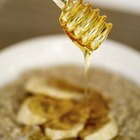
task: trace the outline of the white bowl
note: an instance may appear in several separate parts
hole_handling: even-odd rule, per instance
[[[16,44],[0,52],[0,86],[1,86],[9,82],[14,79],[21,73],[26,70],[33,68],[44,67],[49,67],[54,65],[71,64],[84,65],[84,60],[83,55],[79,48],[74,45],[68,38],[68,37],[61,35],[56,35],[54,36],[42,37],[30,40]],[[91,64],[92,65],[102,67],[107,69],[111,71],[119,73],[128,78],[134,81],[138,84],[140,85],[140,54],[137,52],[119,43],[109,40],[108,40],[103,43],[99,49],[94,52],[92,57]]]

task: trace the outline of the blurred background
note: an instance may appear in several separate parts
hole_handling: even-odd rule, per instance
[[[18,42],[36,37],[45,36],[56,34],[64,34],[61,27],[60,26],[59,21],[58,19],[61,12],[59,8],[54,4],[52,0],[0,0],[0,50],[1,50],[13,44]],[[126,0],[116,0],[118,1],[110,0],[87,0],[93,3],[93,7],[97,7],[101,9],[101,14],[104,15],[104,14],[108,16],[109,22],[112,22],[114,26],[112,31],[109,37],[110,38],[114,40],[130,46],[139,51],[140,53],[140,0],[132,0],[134,1]]]

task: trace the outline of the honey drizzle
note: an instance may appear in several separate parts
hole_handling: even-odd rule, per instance
[[[88,72],[90,65],[90,63],[91,53],[98,48],[105,39],[106,39],[112,28],[112,24],[111,23],[107,23],[105,22],[106,18],[106,16],[100,16],[99,13],[99,9],[93,9],[91,5],[89,4],[85,4],[84,5],[83,0],[78,0],[74,1],[72,0],[68,0],[67,4],[65,6],[62,10],[62,12],[60,18],[59,18],[61,25],[63,28],[65,32],[76,45],[81,49],[84,54],[85,62],[84,78],[85,86],[85,94],[87,97],[88,89]]]
[[[84,54],[85,63],[84,70],[84,79],[85,87],[84,88],[85,92],[85,96],[88,97],[89,93],[88,95],[88,86],[89,76],[89,72],[90,64],[91,54],[87,51],[85,49]]]

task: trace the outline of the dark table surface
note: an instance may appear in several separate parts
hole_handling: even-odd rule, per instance
[[[28,39],[41,36],[48,35],[56,34],[60,33],[64,34],[60,26],[58,19],[61,11],[59,9],[51,0],[5,0],[4,2],[0,2],[0,48],[1,50],[6,47],[15,43]],[[101,14],[104,14],[108,16],[109,22],[112,22],[114,26],[110,36],[111,39],[115,40],[128,45],[139,51],[140,51],[140,15],[135,15],[130,13],[126,13],[118,11],[106,9],[99,7],[101,10]]]

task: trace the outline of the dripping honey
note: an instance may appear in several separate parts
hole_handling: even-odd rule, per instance
[[[60,20],[61,25],[66,33],[70,38],[82,51],[84,55],[85,61],[85,69],[84,73],[85,85],[85,93],[87,93],[88,72],[88,70],[90,66],[90,58],[93,51],[96,50],[107,37],[110,32],[112,28],[112,24],[111,23],[107,23],[105,22],[106,18],[106,16],[100,16],[99,13],[99,9],[93,9],[91,5],[89,4],[84,4],[82,0],[78,0],[74,1],[72,0],[68,0],[68,2],[64,8],[62,9],[62,13],[59,20]]]
[[[85,94],[87,97],[88,93],[88,73],[90,66],[90,60],[92,52],[92,50],[90,50],[90,47],[85,45],[81,45],[83,44],[81,43],[80,42],[78,39],[74,38],[72,34],[70,33],[72,32],[67,31],[66,27],[64,25],[63,28],[66,33],[75,44],[82,50],[84,57],[85,61],[84,74],[84,78],[85,88],[84,86],[85,90]]]

